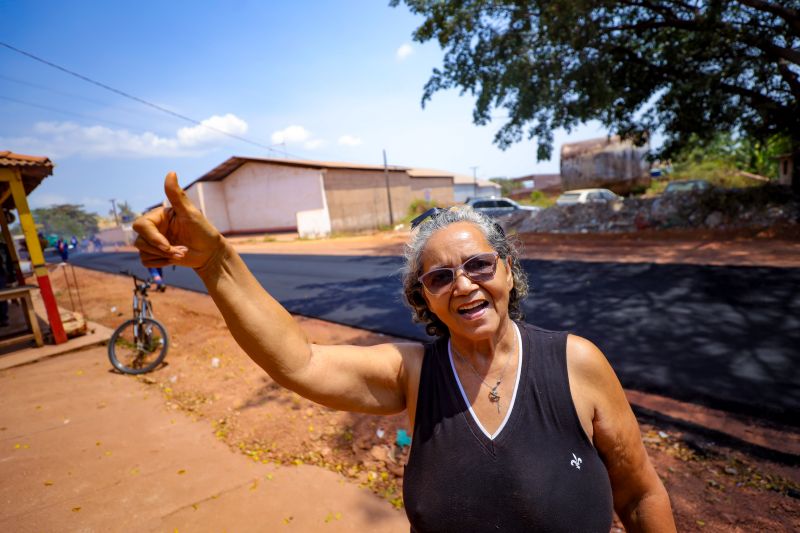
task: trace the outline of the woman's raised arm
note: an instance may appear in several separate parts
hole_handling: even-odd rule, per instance
[[[377,413],[393,413],[402,411],[406,406],[406,388],[408,367],[421,357],[422,346],[413,344],[388,344],[370,347],[312,345],[293,318],[257,281],[236,251],[192,203],[178,184],[177,176],[171,172],[165,179],[165,191],[171,207],[157,209],[137,219],[133,226],[138,235],[135,245],[139,250],[142,262],[146,267],[172,264],[193,268],[200,277],[221,313],[234,338],[244,351],[278,383],[312,400],[338,409]]]

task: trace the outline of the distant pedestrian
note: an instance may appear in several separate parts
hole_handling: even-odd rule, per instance
[[[67,241],[59,237],[57,241],[56,246],[57,250],[60,255],[63,262],[68,262],[68,258],[69,254]]]
[[[70,248],[71,248],[77,251],[78,249],[78,244],[79,242],[76,236],[74,235],[73,235],[70,240]]]
[[[98,237],[96,235],[92,241],[94,247],[94,251],[97,252],[102,252],[103,250],[103,243],[101,239]]]

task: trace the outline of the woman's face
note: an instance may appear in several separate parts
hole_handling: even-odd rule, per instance
[[[439,294],[433,294],[423,287],[423,295],[430,309],[448,328],[453,336],[464,336],[477,340],[492,336],[507,317],[510,291],[513,287],[513,277],[507,260],[498,259],[496,272],[493,279],[483,282],[472,281],[459,269],[458,276],[450,288]],[[455,268],[477,254],[494,251],[480,229],[470,222],[457,222],[437,231],[430,237],[422,255],[422,275],[436,268],[446,267]]]

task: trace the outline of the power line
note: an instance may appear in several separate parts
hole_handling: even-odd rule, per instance
[[[68,74],[89,83],[124,97],[160,111],[195,125],[200,126],[238,140],[277,153],[281,153],[271,146],[251,140],[241,136],[227,132],[196,120],[120,90],[59,65],[39,57],[33,54],[17,48],[4,42],[0,42],[0,46],[2,46],[27,57]]]
[[[55,94],[103,106],[110,107],[116,110],[141,116],[141,110],[137,109],[116,106],[107,101],[103,101],[72,93],[63,91],[42,85],[0,74],[0,80],[38,89],[42,91],[46,91]]]
[[[124,128],[137,129],[125,124],[95,117],[74,112],[60,109],[18,99],[2,95],[0,95],[0,99],[14,103],[28,106],[48,111],[95,121],[108,124],[115,126]]]

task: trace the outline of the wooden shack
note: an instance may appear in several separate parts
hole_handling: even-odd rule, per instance
[[[631,140],[622,140],[617,135],[561,145],[560,172],[563,190],[594,188],[607,188],[618,194],[626,194],[637,188],[650,186],[650,164],[646,158],[649,148],[648,144],[637,148]]]

